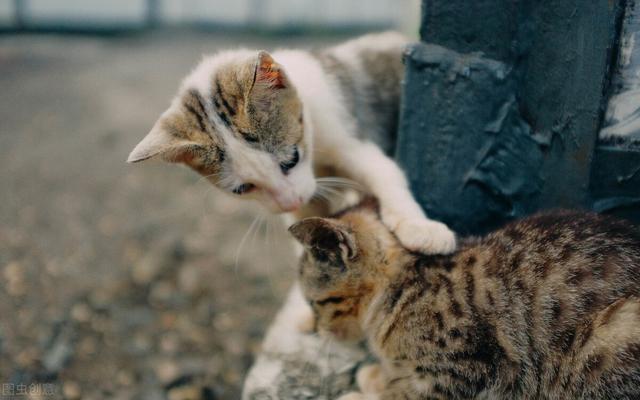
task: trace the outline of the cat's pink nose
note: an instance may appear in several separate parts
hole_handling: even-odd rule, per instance
[[[293,197],[275,196],[275,200],[282,212],[290,212],[297,211],[301,206],[303,202],[301,197],[297,196]]]

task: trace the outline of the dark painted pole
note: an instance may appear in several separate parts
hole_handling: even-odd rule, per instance
[[[482,233],[509,220],[541,209],[559,207],[591,207],[590,181],[592,160],[602,120],[624,2],[607,0],[585,1],[551,0],[543,2],[528,0],[423,0],[422,41],[444,47],[416,44],[407,54],[407,70],[397,156],[407,172],[414,192],[429,214],[444,221],[463,233]]]

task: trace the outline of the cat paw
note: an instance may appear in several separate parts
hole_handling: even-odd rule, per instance
[[[449,254],[455,251],[456,247],[456,238],[454,232],[449,229],[445,224],[435,221],[424,219],[419,220],[404,220],[397,224],[394,232],[402,244],[410,250],[430,254]]]
[[[356,381],[360,389],[364,393],[381,393],[385,387],[385,382],[383,372],[381,366],[378,364],[371,364],[359,368],[356,375]]]

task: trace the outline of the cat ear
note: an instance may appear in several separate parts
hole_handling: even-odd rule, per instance
[[[313,217],[307,218],[295,224],[289,228],[289,232],[306,248],[318,250],[328,253],[335,253],[340,255],[346,260],[351,260],[355,258],[358,250],[354,236],[345,227],[334,221],[322,218]]]
[[[166,125],[164,118],[160,118],[156,123],[152,129],[135,147],[128,156],[127,162],[131,163],[135,163],[157,157],[161,157],[164,161],[177,163],[190,161],[194,156],[194,151],[198,146],[197,144],[188,140],[179,138],[169,132]]]
[[[289,85],[288,80],[282,67],[277,63],[275,61],[270,54],[265,51],[260,51],[258,54],[258,58],[256,66],[254,81],[254,85],[256,85],[273,89],[286,89]]]

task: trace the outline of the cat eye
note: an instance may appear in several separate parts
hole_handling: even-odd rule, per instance
[[[294,148],[293,157],[288,161],[280,163],[280,167],[282,172],[286,174],[293,168],[298,164],[300,158],[299,155],[298,147],[294,145],[293,150]]]
[[[339,304],[345,301],[344,297],[335,296],[331,296],[320,300],[316,300],[315,303],[318,305],[322,306],[328,304]]]
[[[253,190],[256,186],[252,184],[248,183],[237,186],[237,187],[232,190],[233,194],[241,195],[249,192]]]
[[[251,134],[247,132],[242,131],[240,132],[245,141],[249,142],[250,143],[255,143],[259,142],[259,141],[258,137]]]

